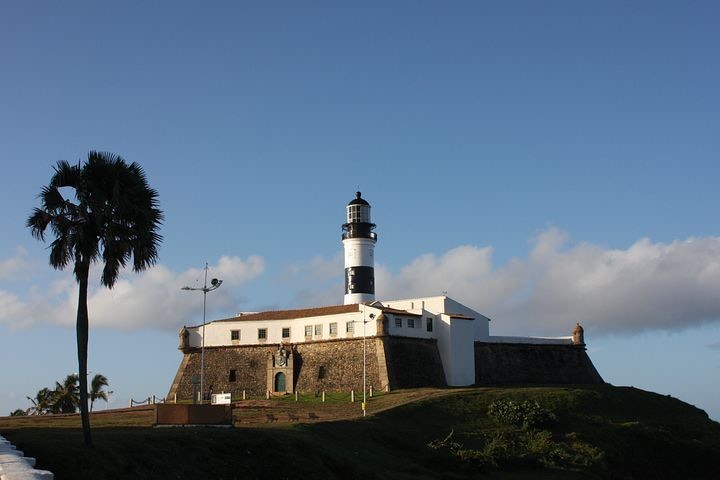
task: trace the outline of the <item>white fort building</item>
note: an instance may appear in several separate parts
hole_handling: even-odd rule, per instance
[[[215,391],[231,389],[233,382],[243,383],[242,376],[251,374],[249,367],[263,371],[255,375],[260,378],[267,373],[269,391],[291,392],[302,375],[323,376],[333,363],[330,358],[314,372],[300,372],[298,364],[287,366],[287,353],[277,356],[273,352],[288,348],[291,355],[310,357],[310,346],[331,343],[334,349],[341,349],[353,339],[384,339],[374,347],[378,357],[379,387],[397,377],[396,383],[404,386],[402,369],[429,369],[434,358],[440,360],[444,383],[449,386],[530,381],[534,383],[577,383],[602,381],[585,353],[582,327],[576,326],[572,336],[551,338],[490,336],[489,318],[445,295],[397,300],[375,300],[374,251],[378,238],[371,220],[371,205],[357,191],[356,196],[346,207],[346,223],[342,224],[345,265],[345,292],[343,305],[289,310],[238,313],[235,317],[212,321],[202,326],[184,327],[180,334],[180,348],[186,354],[171,391],[177,393],[189,365],[200,348],[216,354],[208,358],[208,368],[217,367]],[[406,358],[415,355],[397,353],[399,346],[420,342],[436,352],[415,363]],[[269,360],[266,366],[246,359],[262,345]],[[282,389],[272,376],[283,375]],[[402,368],[389,364],[402,358]],[[286,372],[273,373],[282,367]],[[558,373],[562,368],[572,372]],[[302,368],[313,363],[307,360]]]

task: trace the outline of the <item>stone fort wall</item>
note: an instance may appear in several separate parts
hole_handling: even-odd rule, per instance
[[[475,342],[476,385],[533,383],[538,384],[592,384],[604,383],[582,345],[519,344]],[[365,345],[367,385],[377,390],[420,387],[424,386],[443,387],[446,383],[436,340],[389,336],[367,337]],[[362,392],[363,350],[363,338],[303,342],[293,346],[293,386],[288,391],[312,393],[355,390]],[[242,397],[243,389],[250,396],[264,395],[268,388],[268,359],[278,348],[277,344],[240,346],[212,347],[205,348],[205,382],[206,394],[211,387],[214,393],[231,392],[234,399]],[[168,395],[169,400],[177,393],[178,400],[191,400],[193,391],[192,375],[200,375],[201,354],[198,348],[185,353]],[[230,370],[235,370],[235,380],[231,381]]]
[[[423,387],[442,387],[447,385],[436,340],[390,336],[384,338],[385,350],[389,383],[392,389]]]
[[[365,361],[367,386],[377,390],[404,388],[423,386],[444,386],[445,382],[436,342],[431,340],[391,337],[368,337],[365,342]],[[287,389],[303,393],[318,393],[324,391],[363,391],[363,338],[330,340],[301,343],[293,346],[293,388]],[[251,396],[264,395],[269,388],[267,375],[268,359],[278,348],[277,344],[216,347],[205,348],[205,383],[206,395],[211,387],[213,393],[230,392],[234,398],[241,398],[243,390]],[[167,397],[172,399],[176,393],[179,400],[188,400],[192,398],[193,387],[191,381],[194,375],[200,376],[201,354],[198,348],[185,353]],[[231,381],[230,370],[235,370],[235,380]]]
[[[507,343],[493,343],[475,342],[475,369],[476,385],[503,384],[520,384],[524,383],[541,384],[598,384],[604,382],[586,352],[584,345],[521,344]]]

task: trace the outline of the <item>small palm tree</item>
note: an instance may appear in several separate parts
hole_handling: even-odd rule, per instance
[[[53,406],[52,410],[56,413],[75,413],[79,404],[78,374],[71,374],[66,377],[62,384],[57,381],[54,393]]]
[[[56,269],[63,269],[72,263],[79,288],[76,325],[77,339],[78,371],[80,386],[80,407],[84,440],[87,447],[92,445],[88,409],[87,360],[89,325],[87,302],[90,264],[101,261],[104,265],[100,283],[109,288],[113,287],[121,270],[131,258],[134,271],[140,271],[156,263],[161,237],[158,232],[163,213],[158,209],[157,192],[148,185],[143,169],[136,163],[128,164],[120,157],[112,153],[91,151],[85,164],[70,165],[67,161],[59,161],[48,186],[44,187],[40,195],[41,207],[35,209],[26,222],[33,236],[44,241],[48,226],[55,237],[50,246],[50,265]],[[74,199],[65,198],[62,193],[63,188],[74,189]]]
[[[51,412],[54,401],[54,392],[47,388],[43,388],[37,392],[35,398],[26,397],[33,405],[28,409],[29,415],[43,415]]]
[[[91,389],[89,393],[90,405],[90,410],[92,413],[94,401],[102,399],[108,402],[107,393],[103,388],[109,386],[108,380],[104,375],[100,374],[96,374],[91,381]]]
[[[10,416],[24,416],[28,415],[27,411],[22,409],[17,409],[10,413]]]

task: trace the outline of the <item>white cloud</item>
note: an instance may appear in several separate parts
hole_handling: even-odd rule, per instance
[[[424,254],[395,272],[385,265],[376,265],[377,298],[392,299],[437,295],[447,290],[448,295],[492,318],[491,332],[495,334],[548,335],[567,335],[577,321],[584,325],[588,334],[621,333],[656,329],[669,330],[685,328],[720,319],[720,237],[691,238],[666,244],[642,239],[625,249],[613,249],[588,243],[568,244],[567,235],[558,229],[549,229],[538,234],[525,258],[515,258],[500,266],[493,265],[493,248],[470,245],[458,246],[440,255]],[[183,324],[198,324],[202,306],[201,293],[180,291],[181,286],[201,287],[204,274],[203,269],[190,269],[179,273],[160,265],[140,274],[123,273],[112,291],[98,286],[90,291],[89,305],[92,326],[127,329],[150,328],[177,328]],[[0,323],[16,327],[25,327],[40,323],[75,325],[77,287],[70,275],[64,275],[50,287],[32,289],[22,296],[0,289]],[[295,292],[293,306],[328,305],[342,303],[342,255],[328,259],[316,258],[289,266],[280,275],[284,292]],[[223,287],[212,293],[212,307],[218,311],[239,311],[236,287],[264,273],[264,260],[259,257],[238,258],[224,256],[210,267],[210,276],[224,279]],[[5,261],[6,271],[12,271],[17,263]]]
[[[324,305],[331,305],[339,303],[338,299],[342,300],[343,290],[342,284],[338,285],[337,281],[338,277],[343,281],[343,254],[339,253],[329,259],[317,256],[306,262],[296,262],[284,269],[280,276],[280,281],[285,285],[285,289],[292,289],[294,292],[292,304],[298,307],[308,307]]]
[[[382,264],[376,267],[377,299],[394,299],[438,295],[445,291],[453,298],[468,305],[492,318],[491,331],[496,334],[567,335],[577,321],[592,333],[617,333],[659,329],[669,330],[685,328],[720,319],[720,237],[691,238],[666,244],[641,239],[626,249],[612,249],[587,243],[568,246],[566,233],[554,228],[542,232],[536,237],[526,259],[513,259],[503,266],[497,267],[492,264],[492,248],[467,245],[454,248],[439,256],[428,254],[419,257],[395,274]],[[338,303],[337,284],[332,289],[317,290],[309,294],[314,299],[331,299],[330,303]]]
[[[157,265],[141,273],[123,272],[112,290],[99,286],[91,288],[88,297],[91,326],[124,329],[153,328],[177,328],[183,324],[198,324],[202,307],[201,292],[181,291],[180,286],[203,286],[204,270],[192,269],[177,273],[162,265]],[[76,283],[66,277],[54,283],[43,295],[33,290],[23,300],[13,294],[0,290],[0,322],[16,327],[25,327],[40,323],[51,323],[70,326],[75,325],[78,289]],[[223,287],[211,293],[214,308],[221,310],[235,308],[234,288],[259,276],[264,270],[264,261],[261,257],[253,256],[245,258],[222,256],[216,264],[209,267],[211,276],[224,279]],[[91,278],[99,278],[99,267],[93,267]]]
[[[0,281],[12,280],[16,275],[25,271],[28,265],[27,260],[27,251],[21,247],[17,247],[15,256],[5,260],[0,261]]]
[[[720,298],[717,294],[720,284],[720,238],[709,237],[697,239],[693,238],[668,244],[654,243],[647,239],[641,239],[626,250],[608,249],[588,244],[582,244],[562,251],[563,243],[546,250],[540,238],[526,266],[532,292],[524,302],[512,305],[501,303],[487,306],[498,312],[497,316],[515,322],[526,330],[539,323],[544,328],[559,331],[567,330],[577,321],[598,332],[640,331],[650,329],[677,329],[696,325],[708,321],[720,319]]]

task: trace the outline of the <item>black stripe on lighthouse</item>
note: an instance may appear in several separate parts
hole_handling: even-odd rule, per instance
[[[374,268],[367,266],[355,266],[345,268],[345,294],[351,294],[358,293],[371,294],[375,294],[374,285]]]

